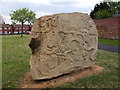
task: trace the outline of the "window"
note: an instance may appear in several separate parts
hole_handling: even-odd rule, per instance
[[[4,27],[4,29],[7,29],[7,27]]]
[[[18,27],[15,28],[18,29]]]
[[[0,36],[2,33],[2,31],[0,31]]]
[[[9,26],[8,29],[11,29]]]
[[[25,27],[22,28],[25,29]]]
[[[17,34],[19,32],[15,31],[14,34]]]
[[[7,31],[5,31],[4,34],[7,34]]]
[[[2,27],[0,27],[0,30],[2,30]]]
[[[21,29],[21,27],[18,28]]]

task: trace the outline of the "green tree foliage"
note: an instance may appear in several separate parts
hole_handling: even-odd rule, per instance
[[[15,25],[16,24],[13,20],[12,23],[12,25]]]
[[[111,11],[112,15],[116,14],[120,14],[120,1],[116,2],[111,2],[107,3],[110,8],[109,7],[109,11]]]
[[[21,31],[22,31],[21,38],[23,35],[23,24],[26,22],[30,23],[29,24],[34,22],[35,18],[35,16],[36,14],[32,11],[26,8],[21,8],[23,9],[19,9],[15,11],[12,11],[10,15],[12,22],[18,23],[18,22],[22,24]]]
[[[111,1],[112,2],[100,2],[100,3],[95,5],[94,10],[92,10],[90,14],[91,18],[95,19],[99,19],[111,17],[116,14],[120,14],[120,10],[119,12],[120,8],[120,0],[119,2],[115,2]]]
[[[111,13],[106,10],[100,10],[102,11],[97,11],[99,12],[95,13],[95,17],[96,19],[100,19],[108,17],[111,17]]]
[[[27,20],[28,24],[34,23],[35,18],[36,20],[35,16],[36,14],[34,12],[30,11],[27,16]]]

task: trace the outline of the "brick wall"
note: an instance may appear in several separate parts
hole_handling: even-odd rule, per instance
[[[117,40],[119,39],[120,41],[120,22],[119,24],[120,20],[120,15],[119,17],[115,17],[104,19],[102,19],[94,20],[95,23],[98,31],[99,37],[99,38],[103,38]]]

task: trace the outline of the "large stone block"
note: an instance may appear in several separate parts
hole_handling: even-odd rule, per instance
[[[98,44],[98,35],[95,24],[94,23],[92,19],[88,15],[81,13],[76,13],[65,13],[52,15],[46,16],[41,17],[35,21],[33,26],[31,36],[31,40],[29,45],[32,51],[31,60],[30,58],[31,74],[33,79],[36,80],[44,79],[48,79],[64,74],[79,70],[90,66],[93,65],[96,57],[97,48]]]

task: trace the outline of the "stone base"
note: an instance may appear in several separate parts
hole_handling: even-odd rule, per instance
[[[68,74],[63,75],[52,79],[48,79],[36,81],[32,79],[31,75],[30,77],[30,72],[27,72],[24,77],[21,81],[20,84],[21,82],[20,88],[54,88],[58,86],[67,82],[72,82],[78,79],[79,79],[91,76],[91,75],[95,75],[101,73],[103,70],[103,68],[99,66],[95,65],[94,65],[90,67],[82,70],[80,71],[75,72]]]

